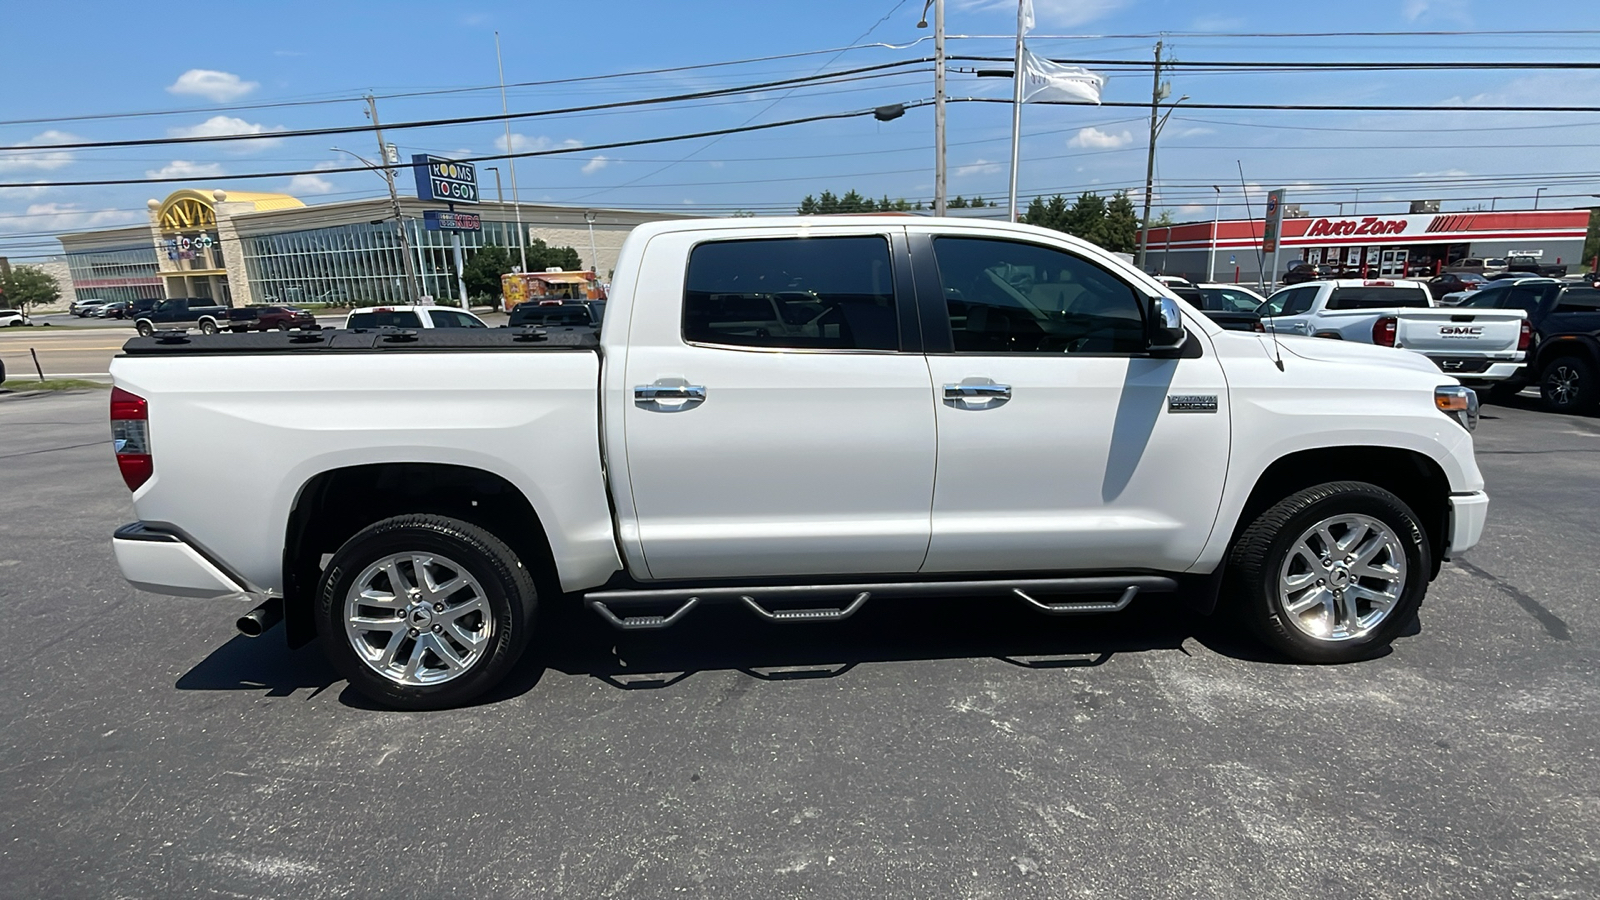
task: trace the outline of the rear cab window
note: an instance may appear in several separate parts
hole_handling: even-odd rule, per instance
[[[900,347],[894,280],[889,241],[883,236],[869,235],[711,241],[694,246],[688,261],[681,330],[685,342],[763,348],[899,351]]]
[[[1357,287],[1335,287],[1325,308],[1330,311],[1399,308],[1424,308],[1432,305],[1427,290],[1418,286],[1380,286],[1365,285]]]
[[[420,328],[422,324],[417,314],[410,311],[400,311],[396,312],[360,312],[351,314],[347,325],[350,329],[387,327]]]

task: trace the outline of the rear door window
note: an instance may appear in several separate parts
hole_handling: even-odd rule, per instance
[[[689,342],[773,348],[856,350],[899,350],[899,334],[889,242],[879,235],[718,241],[703,243],[691,250],[687,272],[682,324],[683,338]]]

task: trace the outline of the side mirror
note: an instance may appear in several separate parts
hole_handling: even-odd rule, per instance
[[[1157,296],[1150,299],[1149,303],[1150,347],[1151,351],[1168,351],[1180,349],[1187,340],[1187,335],[1177,301],[1169,297]]]

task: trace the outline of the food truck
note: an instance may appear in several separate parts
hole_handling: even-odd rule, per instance
[[[593,271],[569,271],[556,268],[536,273],[508,273],[502,275],[503,311],[508,312],[523,302],[580,302],[606,299],[605,292]]]

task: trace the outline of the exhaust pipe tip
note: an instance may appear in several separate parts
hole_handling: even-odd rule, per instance
[[[271,598],[236,620],[236,627],[240,634],[253,638],[260,636],[282,620],[282,601],[278,598]]]

